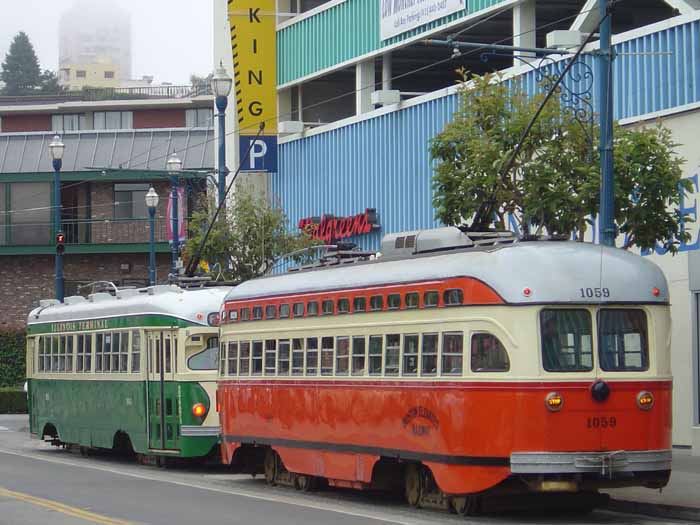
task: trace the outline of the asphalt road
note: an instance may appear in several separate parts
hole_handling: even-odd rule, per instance
[[[385,501],[361,492],[330,490],[311,494],[299,493],[289,488],[269,487],[260,479],[253,480],[250,476],[233,476],[222,469],[186,468],[163,469],[138,465],[125,459],[102,456],[85,458],[29,438],[26,416],[0,416],[0,525],[74,525],[95,524],[118,525],[168,525],[251,524],[255,525],[374,524],[418,525],[470,523],[491,524],[547,523],[552,524],[615,523],[646,524],[679,523],[600,511],[588,516],[521,515],[489,516],[466,520],[444,512],[411,509],[399,502]]]

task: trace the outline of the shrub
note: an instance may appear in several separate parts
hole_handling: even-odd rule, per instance
[[[0,414],[12,414],[27,413],[27,397],[24,391],[15,389],[0,389]]]
[[[26,376],[25,351],[25,333],[22,331],[6,331],[0,333],[0,387],[17,387],[23,383]]]

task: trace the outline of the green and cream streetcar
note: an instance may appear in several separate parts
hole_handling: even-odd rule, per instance
[[[55,444],[72,444],[82,448],[124,449],[145,456],[201,457],[216,452],[219,435],[219,424],[215,401],[218,349],[218,315],[223,299],[230,288],[182,289],[176,286],[155,286],[147,288],[118,290],[114,293],[95,293],[87,297],[68,297],[63,304],[53,300],[44,301],[29,314],[27,332],[27,369],[31,433],[41,438],[48,438]]]

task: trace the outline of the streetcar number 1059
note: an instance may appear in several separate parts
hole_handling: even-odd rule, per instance
[[[609,298],[611,294],[609,288],[579,288],[580,298]]]
[[[617,421],[615,416],[606,417],[604,416],[599,417],[587,417],[587,428],[615,428],[617,425]]]

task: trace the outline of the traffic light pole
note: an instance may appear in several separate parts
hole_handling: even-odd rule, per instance
[[[60,174],[62,163],[61,159],[53,159],[54,177],[54,238],[56,242],[55,269],[55,287],[56,299],[62,303],[64,299],[63,257],[63,239],[59,240],[59,234],[61,231],[61,197]]]
[[[599,0],[600,15],[602,22],[600,26],[600,48],[597,63],[598,68],[597,72],[599,92],[598,91],[600,127],[600,164],[601,180],[599,230],[600,243],[609,246],[615,246],[616,232],[616,227],[615,223],[613,141],[614,132],[613,125],[612,67],[613,53],[611,44],[612,24],[612,17],[609,11],[609,0]]]

